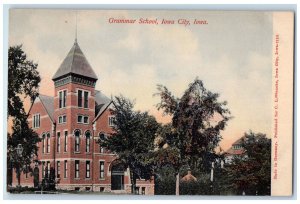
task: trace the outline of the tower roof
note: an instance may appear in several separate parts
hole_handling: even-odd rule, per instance
[[[72,74],[78,75],[90,78],[96,80],[98,79],[95,73],[84,55],[79,46],[76,40],[73,46],[64,60],[57,71],[56,72],[53,77],[52,80],[54,80],[62,78],[67,75]]]

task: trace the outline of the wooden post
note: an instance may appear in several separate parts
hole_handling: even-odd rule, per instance
[[[176,176],[176,196],[179,196],[179,171]]]

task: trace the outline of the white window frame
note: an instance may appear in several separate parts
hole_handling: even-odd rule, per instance
[[[90,173],[91,167],[91,163],[88,159],[86,162],[86,178],[90,178],[91,177]]]
[[[80,178],[80,171],[79,173],[80,167],[80,160],[75,160],[75,178]]]
[[[64,108],[66,107],[67,97],[67,93],[68,95],[67,90],[68,89],[64,89],[59,91],[58,92],[58,104],[60,109]],[[62,97],[60,100],[60,92]],[[64,94],[65,92],[65,96]]]
[[[91,94],[91,92],[87,90],[81,89],[77,89],[77,107],[87,109],[89,108],[89,98]],[[81,106],[79,106],[79,102],[78,104],[79,98],[79,91],[81,91]],[[87,103],[85,103],[85,93],[87,93]],[[87,106],[84,105],[86,104]]]
[[[99,179],[105,179],[105,161],[104,160],[100,160],[99,163]],[[103,166],[101,165],[103,162]]]
[[[114,127],[115,126],[114,122],[115,120],[115,116],[109,116],[108,119],[108,123],[109,127]]]
[[[33,117],[33,122],[32,127],[36,129],[40,127],[40,114],[38,113],[36,114],[34,114]]]
[[[60,161],[57,161],[57,173],[56,177],[59,178],[60,178],[61,174],[60,173],[61,164]]]
[[[89,116],[83,115],[77,115],[77,123],[82,124],[89,124]],[[87,122],[84,122],[85,118],[87,118]],[[79,120],[79,117],[81,117],[81,120]]]
[[[67,119],[67,116],[66,115],[62,115],[58,117],[58,124],[65,124]]]
[[[47,133],[46,136],[46,145],[47,145],[46,149],[46,153],[50,153],[51,149],[51,145],[50,147],[51,143],[51,137],[50,133]]]
[[[57,152],[60,153],[61,145],[61,135],[59,131],[57,133]]]
[[[64,178],[68,178],[68,161],[66,160],[64,160]]]

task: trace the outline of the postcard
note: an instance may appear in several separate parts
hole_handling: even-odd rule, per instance
[[[9,9],[8,73],[8,102],[6,182],[6,189],[11,195],[20,193],[37,194],[56,194],[137,195],[154,195],[275,196],[291,196],[293,192],[293,108],[294,12],[248,11],[155,10],[94,10],[40,9]]]

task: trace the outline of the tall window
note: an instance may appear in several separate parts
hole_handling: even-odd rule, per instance
[[[108,120],[110,120],[108,122],[110,127],[113,127],[115,124],[115,116],[109,116]]]
[[[57,178],[60,178],[60,161],[57,161]]]
[[[88,91],[78,90],[78,107],[81,107],[88,108],[88,97],[89,93]]]
[[[76,130],[74,131],[75,137],[75,151],[78,152],[80,151],[80,130]]]
[[[90,152],[90,143],[91,135],[90,131],[86,131],[85,135],[86,137],[86,152]]]
[[[90,161],[86,161],[86,178],[90,178]]]
[[[40,126],[40,114],[37,114],[33,115],[33,128],[39,128]]]
[[[86,91],[84,91],[84,108],[88,108],[88,92]]]
[[[45,176],[45,161],[42,161],[42,178],[46,177]]]
[[[82,107],[82,90],[78,90],[78,107]]]
[[[47,161],[47,178],[51,177],[50,176],[50,161]]]
[[[75,160],[75,178],[79,178],[79,160]]]
[[[64,162],[64,178],[67,178],[68,172],[68,164],[66,159]]]
[[[50,151],[50,133],[48,133],[47,136],[47,153],[51,152]]]
[[[42,153],[45,153],[46,144],[45,146],[46,142],[46,138],[44,137],[46,137],[44,133],[42,136]]]
[[[100,161],[100,179],[103,179],[104,177],[104,161]]]
[[[61,91],[59,91],[59,108],[63,108],[66,107],[66,103],[67,91],[65,90]]]
[[[57,152],[60,152],[60,147],[61,141],[60,132],[57,132]]]
[[[106,139],[106,135],[102,132],[100,132],[99,135],[100,140],[102,141]],[[100,147],[100,153],[104,153],[105,152],[105,148],[101,146]]]
[[[68,131],[65,131],[64,134],[65,134],[64,137],[64,152],[67,152],[68,142]]]

